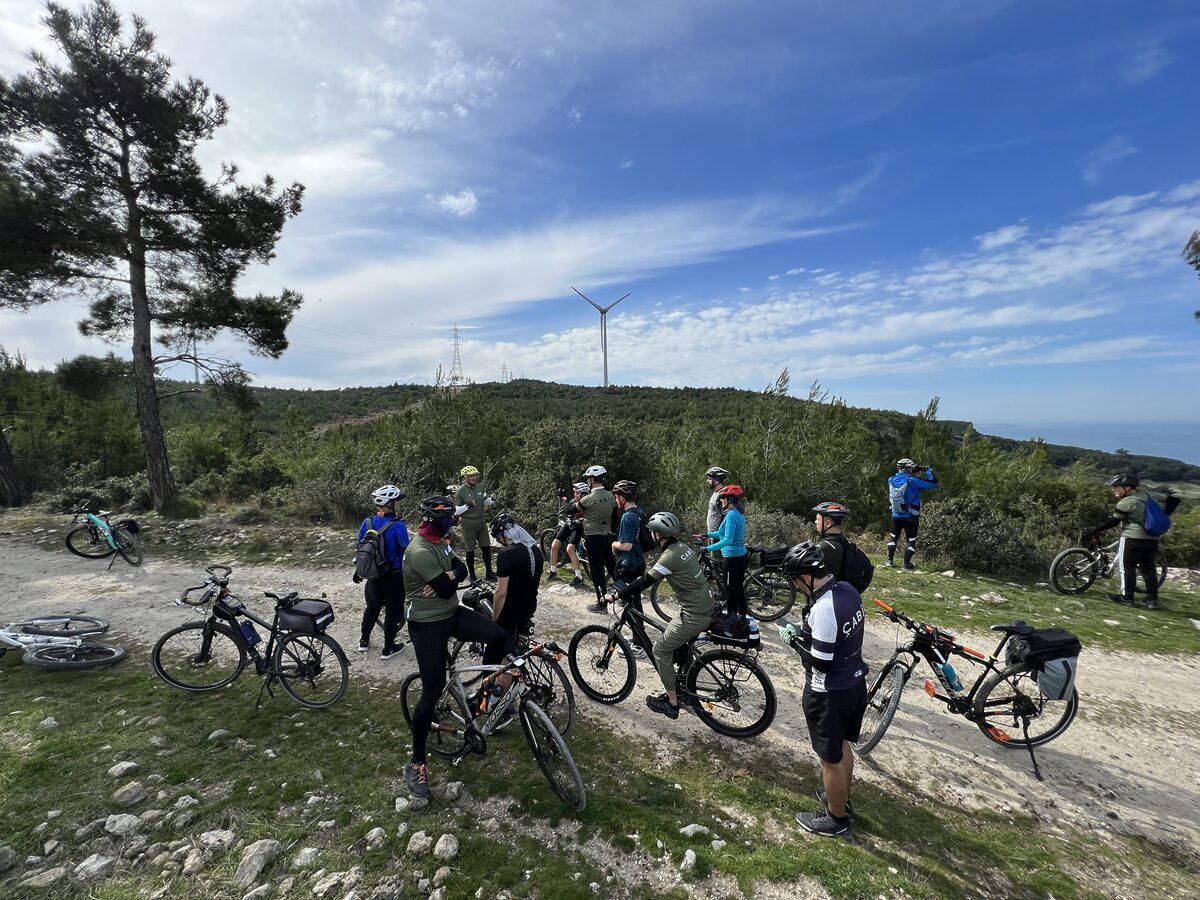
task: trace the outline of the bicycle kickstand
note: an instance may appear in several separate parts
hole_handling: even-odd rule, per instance
[[[1029,754],[1031,758],[1035,776],[1038,781],[1045,782],[1037,762],[1033,747],[1029,740],[1028,732],[1029,720],[1023,718],[1023,731],[1024,737]]]
[[[274,694],[271,688],[271,683],[274,679],[270,676],[264,678],[256,703],[256,710],[261,710],[263,703],[263,693],[266,692],[270,699],[274,700]]]

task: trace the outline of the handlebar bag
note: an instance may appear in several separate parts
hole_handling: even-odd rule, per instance
[[[297,600],[292,606],[278,610],[279,625],[283,630],[313,635],[324,632],[334,620],[334,612],[332,606],[324,600]]]

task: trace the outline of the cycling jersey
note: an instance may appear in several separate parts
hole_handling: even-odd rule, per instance
[[[616,542],[631,545],[631,549],[626,551],[619,551],[616,556],[616,565],[619,570],[630,572],[644,569],[644,556],[639,539],[642,520],[641,510],[636,507],[629,507],[622,513]]]
[[[404,557],[403,576],[408,618],[410,622],[431,622],[449,618],[458,606],[457,594],[447,599],[438,596],[426,597],[423,592],[426,585],[438,576],[452,571],[455,558],[451,547],[444,541],[435,544],[419,533],[409,545]]]
[[[579,505],[584,514],[583,532],[585,536],[592,535],[610,535],[612,531],[612,514],[617,505],[614,495],[602,486],[598,486],[579,500]]]
[[[850,584],[830,578],[817,588],[817,592],[805,608],[804,622],[797,639],[808,679],[808,687],[815,692],[841,691],[853,687],[866,676],[868,669],[862,657],[865,618],[861,596]]]
[[[718,529],[709,532],[707,537],[720,539],[706,549],[711,553],[720,550],[722,557],[736,557],[746,555],[745,538],[746,523],[743,513],[736,507],[731,507],[722,520]]]
[[[723,515],[720,498],[720,494],[724,487],[720,485],[713,493],[708,501],[707,512],[707,531],[712,532],[717,531],[722,521]]]
[[[889,478],[888,482],[890,488],[904,488],[904,509],[900,511],[891,510],[890,515],[894,518],[914,518],[919,517],[921,504],[921,492],[939,487],[938,483],[932,469],[928,468],[926,472],[927,478],[920,478],[908,472],[899,472]]]
[[[465,525],[477,525],[483,523],[485,518],[487,493],[484,487],[479,483],[473,486],[464,483],[457,490],[454,498],[456,505],[469,507],[460,516],[461,522]]]
[[[698,551],[676,540],[668,544],[647,574],[649,578],[658,581],[666,580],[673,590],[682,609],[693,615],[711,615],[715,610],[715,603],[709,586],[700,565]]]

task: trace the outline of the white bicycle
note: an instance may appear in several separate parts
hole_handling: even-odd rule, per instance
[[[97,668],[114,665],[125,657],[126,652],[123,647],[96,642],[90,637],[108,632],[109,624],[106,620],[86,616],[56,615],[40,617],[0,627],[0,657],[10,651],[21,651],[23,663],[50,670],[71,670]]]

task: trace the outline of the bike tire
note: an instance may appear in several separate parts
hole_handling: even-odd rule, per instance
[[[572,678],[586,696],[600,703],[611,704],[619,703],[629,696],[636,682],[636,663],[629,644],[621,634],[612,632],[611,628],[599,625],[591,625],[580,629],[573,636],[568,647],[568,659]],[[623,670],[624,678],[618,681]],[[607,678],[611,670],[613,677]]]
[[[898,664],[881,671],[869,688],[867,695],[867,708],[863,718],[858,742],[853,742],[854,751],[861,753],[868,753],[880,743],[892,721],[900,702],[903,691],[909,676],[909,671],[906,666]]]
[[[1099,556],[1084,548],[1075,547],[1064,550],[1055,557],[1050,568],[1049,576],[1052,585],[1057,592],[1067,595],[1074,595],[1083,593],[1093,584],[1097,576],[1097,568],[1100,563]]]
[[[527,657],[526,680],[532,700],[548,715],[560,734],[566,736],[574,722],[576,713],[576,703],[570,679],[552,652],[544,651]]]
[[[1041,696],[1033,679],[1033,668],[1025,664],[1016,664],[994,673],[984,682],[973,704],[974,721],[986,737],[1001,746],[1025,748],[1041,746],[1055,739],[1067,730],[1078,711],[1078,691],[1073,689],[1071,697],[1065,701],[1048,700]],[[1020,720],[1030,713],[1033,723],[1045,719],[1048,725],[1026,739]]]
[[[556,528],[549,527],[542,530],[539,534],[538,542],[543,555],[543,558],[548,566],[550,558],[550,551],[557,532]]]
[[[427,750],[442,758],[455,759],[464,755],[467,751],[466,729],[472,721],[469,713],[448,685],[443,690],[434,711],[434,721],[427,738]],[[412,672],[401,683],[401,705],[402,715],[411,730],[412,717],[422,696],[423,688],[419,672]],[[443,731],[438,727],[443,721],[455,723],[459,727],[453,731]]]
[[[448,641],[448,670],[455,671],[460,667],[478,666],[483,664],[483,645],[477,642],[468,642],[452,637]],[[460,672],[459,676],[465,686],[470,686],[479,682],[486,673],[482,672]]]
[[[761,734],[773,723],[777,709],[777,699],[773,684],[763,669],[743,651],[720,647],[701,654],[688,669],[684,685],[688,701],[700,719],[717,733],[736,738],[747,739]],[[743,695],[748,691],[738,683],[757,686],[753,702],[745,716],[735,719],[733,714],[741,711],[744,705]]]
[[[586,789],[576,764],[565,740],[546,713],[533,700],[523,699],[518,710],[523,732],[534,758],[554,793],[574,812],[582,812],[586,806]]]
[[[315,709],[326,708],[335,704],[345,696],[349,679],[349,664],[344,652],[335,639],[325,633],[309,634],[288,632],[277,642],[273,661],[275,673],[285,691],[304,707]],[[306,684],[312,689],[307,692],[303,689]],[[338,665],[335,671],[330,659]],[[318,689],[318,679],[322,686]]]
[[[659,618],[668,622],[678,615],[679,605],[674,595],[668,596],[660,592],[663,582],[658,580],[650,586],[649,597],[652,606]]]
[[[1157,551],[1155,557],[1155,565],[1157,573],[1157,580],[1159,589],[1163,586],[1167,578],[1168,564],[1165,555],[1162,551]]]
[[[187,623],[170,630],[161,636],[152,650],[151,661],[155,674],[170,685],[189,692],[205,692],[218,690],[227,686],[238,678],[247,664],[247,653],[228,626],[222,623],[207,620]],[[211,671],[212,675],[199,681],[198,675]],[[210,627],[212,632],[204,634]]]
[[[748,613],[760,621],[772,622],[785,616],[794,606],[798,595],[793,584],[781,571],[761,568],[747,574],[745,582],[745,589]]]
[[[23,662],[29,665],[49,670],[78,670],[105,667],[117,664],[126,656],[124,647],[85,641],[77,646],[58,644],[38,645],[27,650],[23,656]]]
[[[130,565],[135,567],[140,566],[143,559],[142,551],[137,536],[125,528],[119,527],[113,529],[113,535],[117,551]]]
[[[94,526],[86,523],[78,525],[67,532],[64,538],[64,544],[67,550],[73,554],[87,559],[99,559],[106,558],[116,552],[116,548],[110,545]]]
[[[39,617],[22,624],[21,633],[30,635],[60,637],[81,637],[105,633],[111,627],[107,620],[89,616],[69,615]]]

